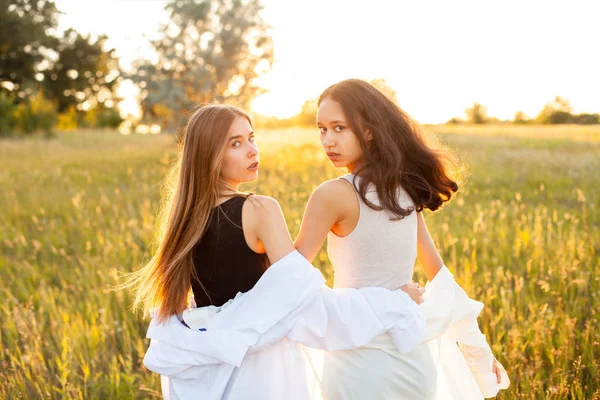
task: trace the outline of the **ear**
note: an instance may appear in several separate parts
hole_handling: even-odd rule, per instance
[[[373,139],[373,138],[372,134],[370,130],[366,130],[366,140],[368,141],[372,141]]]

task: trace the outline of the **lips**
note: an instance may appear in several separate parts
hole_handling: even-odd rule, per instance
[[[342,156],[338,153],[332,152],[328,152],[326,153],[328,157],[331,161],[337,161]]]
[[[259,162],[254,162],[256,163],[251,164],[247,169],[250,171],[254,171],[258,170]]]

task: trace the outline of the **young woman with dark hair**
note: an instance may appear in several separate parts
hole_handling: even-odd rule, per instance
[[[310,262],[316,256],[324,240],[328,237],[328,254],[334,269],[334,288],[360,288],[371,286],[394,289],[411,283],[417,256],[429,282],[453,282],[451,274],[447,271],[428,231],[422,213],[423,209],[438,210],[458,191],[458,179],[452,175],[454,165],[450,153],[428,144],[418,125],[399,107],[369,83],[356,79],[349,79],[330,86],[319,96],[317,122],[323,148],[334,166],[347,169],[348,175],[325,182],[315,189],[309,200],[295,246]],[[392,345],[389,335],[384,334],[362,348],[328,354],[324,366],[323,385],[328,399],[433,399],[443,394],[452,398],[469,398],[440,385],[439,381],[449,381],[438,356],[434,355],[430,343],[424,343],[409,354],[402,354]],[[506,385],[508,379],[484,342],[475,344],[485,348],[486,380],[493,376],[499,385],[503,374]],[[452,326],[449,319],[444,328],[432,328],[437,322],[432,318],[427,322],[433,337],[439,337]],[[426,304],[431,316],[446,305]],[[457,295],[462,299],[467,295],[455,285]],[[461,349],[469,346],[463,342]],[[476,325],[469,328],[478,331]]]

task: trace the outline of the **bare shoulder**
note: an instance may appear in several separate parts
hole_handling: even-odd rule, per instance
[[[258,221],[264,220],[268,218],[277,217],[282,215],[282,210],[277,200],[271,197],[262,195],[250,195],[244,206],[244,211],[247,212],[249,217]]]
[[[341,204],[344,203],[354,203],[356,199],[355,191],[351,183],[344,179],[333,179],[324,182],[315,189],[312,194],[311,197],[317,200],[329,203]]]
[[[280,206],[277,200],[271,197],[262,195],[250,195],[248,199],[247,203],[251,204],[253,209],[254,207],[257,212],[261,212],[278,211],[280,210]]]
[[[352,194],[354,190],[351,185],[351,183],[344,179],[333,179],[324,182],[316,188],[313,192],[313,194],[329,198],[334,198],[345,195]]]

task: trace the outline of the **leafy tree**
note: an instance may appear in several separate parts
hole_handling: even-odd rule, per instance
[[[539,114],[536,118],[536,122],[543,124],[564,124],[568,123],[573,122],[572,108],[569,102],[561,97],[557,95],[552,103],[547,103]]]
[[[44,83],[50,96],[58,101],[59,113],[67,110],[71,105],[75,105],[80,111],[83,107],[86,102],[87,108],[99,105],[112,107],[117,99],[114,92],[120,73],[118,63],[114,49],[104,50],[108,37],[103,35],[94,40],[89,36],[84,36],[71,29],[65,31],[56,49],[57,59],[45,73]]]
[[[529,119],[524,112],[520,111],[517,111],[513,120],[513,123],[516,124],[525,124],[529,123]]]
[[[597,113],[589,114],[591,113],[581,113],[583,114],[574,115],[573,118],[573,122],[577,124],[587,125],[594,124],[600,124],[600,115]]]
[[[472,124],[485,124],[488,118],[487,115],[487,111],[486,107],[476,102],[475,101],[472,107],[465,110],[467,117],[468,122]]]
[[[23,133],[31,133],[38,130],[42,130],[47,133],[51,133],[57,121],[56,105],[44,95],[43,91],[38,91],[17,106],[14,115],[16,125]]]
[[[43,0],[0,0],[0,90],[10,93],[11,100],[15,105],[12,118],[14,124],[24,132],[29,132],[40,129],[50,131],[56,120],[57,111],[63,113],[75,106],[78,111],[99,105],[103,108],[109,108],[115,105],[118,100],[113,93],[119,73],[118,61],[113,50],[103,50],[108,37],[102,35],[94,41],[88,36],[84,37],[72,29],[66,31],[62,37],[56,37],[57,17],[59,13],[53,1]],[[66,113],[62,118],[63,124],[67,118]],[[70,114],[71,123],[66,125],[71,126],[74,119]]]
[[[26,82],[34,82],[38,73],[44,69],[44,63],[48,49],[54,48],[58,40],[50,34],[56,28],[58,11],[53,1],[41,0],[0,0],[0,87],[13,91],[19,91]],[[25,98],[22,92],[19,97]]]
[[[114,108],[108,108],[101,106],[96,106],[88,110],[85,115],[83,122],[83,125],[92,128],[117,128],[123,121],[118,111]]]
[[[171,131],[176,127],[188,109],[194,104],[213,102],[232,102],[244,108],[263,90],[254,82],[256,78],[271,67],[273,56],[272,40],[268,34],[268,28],[260,14],[262,7],[258,0],[198,0],[173,0],[165,7],[170,13],[170,21],[161,28],[162,38],[152,42],[158,61],[142,60],[138,61],[136,72],[130,77],[141,88],[141,103],[144,120],[157,122]]]

